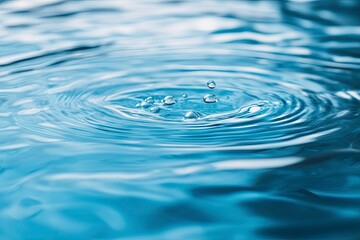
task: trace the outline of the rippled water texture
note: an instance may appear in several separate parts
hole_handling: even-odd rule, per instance
[[[71,1],[61,0],[0,0],[0,239],[289,239],[358,239],[360,231],[360,0],[239,1],[213,0],[138,0]]]

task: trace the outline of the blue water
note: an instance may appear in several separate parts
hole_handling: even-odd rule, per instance
[[[0,0],[0,239],[190,239],[359,239],[360,229],[360,0],[255,1],[196,0],[106,0],[102,1],[38,0]]]

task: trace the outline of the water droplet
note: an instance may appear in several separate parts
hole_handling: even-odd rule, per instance
[[[141,102],[139,103],[137,103],[136,106],[138,108],[142,107],[141,106]]]
[[[185,113],[184,118],[185,119],[197,119],[201,117],[201,114],[195,111],[189,111]]]
[[[141,107],[146,108],[148,108],[152,106],[153,105],[148,102],[144,101],[142,102],[141,103]]]
[[[149,102],[147,103],[153,104],[155,101],[153,97],[147,97],[145,100],[145,102]]]
[[[154,113],[158,113],[160,110],[160,108],[156,106],[154,106],[149,109],[149,110]]]
[[[183,98],[187,98],[189,96],[185,93],[183,94],[182,95]]]
[[[213,89],[217,86],[216,85],[215,81],[211,81],[213,80],[207,82],[207,86],[211,89]]]
[[[217,98],[214,94],[208,94],[204,96],[203,99],[205,103],[213,103],[217,102],[218,99]]]
[[[176,103],[176,99],[172,96],[167,96],[163,99],[163,103],[166,105],[172,105]]]

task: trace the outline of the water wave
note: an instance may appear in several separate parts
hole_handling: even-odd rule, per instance
[[[37,239],[59,238],[82,239],[193,239],[336,238],[352,239],[360,234],[357,226],[360,219],[358,208],[360,201],[358,176],[360,145],[360,67],[359,56],[360,24],[358,16],[360,6],[357,0],[263,1],[71,1],[49,0],[39,1],[12,0],[0,2],[0,176],[0,239],[21,239],[30,235]]]

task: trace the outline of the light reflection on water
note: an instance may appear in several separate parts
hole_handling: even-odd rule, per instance
[[[169,1],[132,1],[0,0],[0,239],[9,239],[155,239],[354,239],[360,235],[360,181],[358,176],[360,153],[360,60],[360,4],[358,0],[260,1]]]

